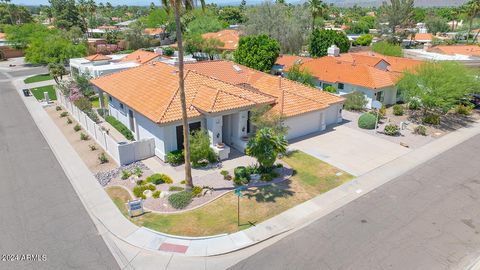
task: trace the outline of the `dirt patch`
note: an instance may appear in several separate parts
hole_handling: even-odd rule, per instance
[[[73,128],[78,122],[72,116],[60,117],[60,114],[67,110],[56,111],[56,104],[44,108],[45,110],[78,154],[90,170],[94,173],[111,170],[119,166],[112,157],[108,155],[108,153],[103,150],[101,146],[96,143],[94,139],[90,138],[89,140],[81,140],[80,135],[82,132],[86,134],[88,133],[83,129],[77,132],[75,132]],[[109,163],[100,164],[98,157],[103,151],[109,160]],[[92,144],[97,150],[92,151],[90,147]],[[66,119],[71,119],[73,123],[68,124]]]

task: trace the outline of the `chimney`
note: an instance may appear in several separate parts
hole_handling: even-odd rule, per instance
[[[340,49],[334,44],[330,46],[327,50],[328,57],[329,56],[338,57],[340,53]]]
[[[423,50],[427,52],[430,51],[430,50],[432,46],[432,44],[427,42],[427,43],[424,44],[423,49]]]

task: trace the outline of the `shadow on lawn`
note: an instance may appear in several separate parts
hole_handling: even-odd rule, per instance
[[[294,195],[294,193],[291,189],[291,179],[283,182],[276,184],[265,186],[250,188],[244,192],[244,196],[249,199],[254,198],[258,202],[275,202],[279,198],[286,198]]]

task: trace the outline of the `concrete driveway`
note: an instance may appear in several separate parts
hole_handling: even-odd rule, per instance
[[[359,176],[392,160],[410,151],[409,149],[389,141],[374,136],[373,131],[371,135],[348,127],[344,125],[338,125],[329,128],[325,131],[298,139],[290,142],[290,149],[300,150],[318,158],[337,167],[354,175]]]

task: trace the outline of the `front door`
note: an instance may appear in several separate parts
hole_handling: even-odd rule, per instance
[[[231,145],[231,134],[230,119],[231,115],[224,115],[222,118],[222,139],[225,144],[230,145]]]

